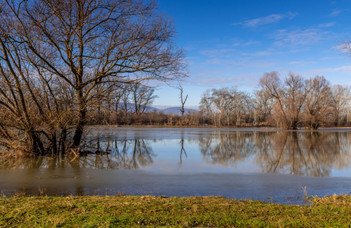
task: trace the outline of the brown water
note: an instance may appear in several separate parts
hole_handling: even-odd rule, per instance
[[[89,154],[76,158],[54,157],[42,157],[34,159],[12,159],[0,160],[0,193],[6,194],[23,193],[34,195],[41,193],[52,195],[79,195],[145,194],[174,196],[205,195],[220,195],[232,198],[246,198],[264,200],[271,196],[274,202],[291,203],[302,203],[305,192],[310,195],[351,194],[351,130],[321,130],[317,132],[303,131],[280,131],[273,129],[220,129],[198,128],[131,128],[109,127],[90,127],[85,138],[86,146],[83,151],[92,152],[108,152],[108,154]]]

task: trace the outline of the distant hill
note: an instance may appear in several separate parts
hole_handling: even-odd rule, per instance
[[[155,111],[157,112],[161,112],[165,114],[170,114],[181,115],[180,107],[170,107],[166,108],[158,107],[157,108],[152,106],[146,106],[145,108],[145,112],[151,112]],[[185,108],[184,113],[186,114],[194,112],[198,112],[197,111],[196,109],[189,108]],[[130,111],[134,110],[134,104],[130,103],[128,103],[127,106]],[[122,103],[120,103],[119,106],[119,108],[124,108],[124,104]]]
[[[155,111],[160,112],[161,110],[157,108],[150,106],[146,106],[145,108],[145,112],[151,112]],[[127,109],[132,112],[135,110],[135,107],[133,103],[127,103]],[[119,103],[119,109],[124,109],[124,105],[125,107],[124,103]]]
[[[159,111],[162,112],[166,114],[174,114],[181,115],[180,107],[172,107],[168,108],[165,109]],[[197,110],[188,108],[185,108],[184,111],[185,115],[186,114],[194,112],[197,112]]]

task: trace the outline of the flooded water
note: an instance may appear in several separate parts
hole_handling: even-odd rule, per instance
[[[56,157],[42,157],[35,159],[0,159],[0,193],[7,195],[22,193],[33,195],[41,193],[52,195],[93,195],[142,194],[172,196],[221,196],[239,199],[253,199],[284,203],[303,203],[304,194],[321,196],[335,194],[351,194],[351,130],[289,131],[281,131],[273,129],[223,129],[201,128],[134,128],[112,127],[90,127],[85,138],[86,147],[82,149],[87,155],[74,158]]]

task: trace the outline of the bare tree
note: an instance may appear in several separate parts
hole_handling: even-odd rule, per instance
[[[184,99],[183,94],[183,88],[180,84],[178,87],[179,91],[180,89],[180,94],[181,108],[180,107],[181,116],[183,116],[185,111],[185,107],[184,107],[186,102],[188,98],[188,93],[185,97]]]
[[[157,95],[154,95],[154,88],[149,87],[145,85],[143,85],[139,82],[137,82],[130,86],[131,90],[132,99],[134,103],[134,112],[135,114],[139,114],[144,113],[148,105],[151,105],[156,97],[157,99]]]
[[[275,105],[273,106],[278,108],[279,113],[279,119],[280,125],[284,128],[289,128],[288,123],[288,119],[285,108],[284,103],[285,92],[284,91],[283,86],[278,76],[278,72],[273,72],[269,73],[265,73],[263,77],[260,80],[260,84],[261,90],[268,94],[271,97],[275,100]]]
[[[328,122],[332,113],[332,102],[333,104],[332,96],[332,92],[330,87],[330,83],[322,76],[315,76],[314,78],[306,81],[307,95],[305,105],[305,125],[310,128],[314,129],[318,129],[321,124]]]
[[[130,105],[130,98],[131,90],[130,85],[125,85],[124,88],[124,93],[122,95],[123,106],[123,110],[124,114],[127,114],[130,110],[129,103]]]
[[[350,88],[345,86],[339,85],[333,85],[331,89],[331,93],[332,103],[333,109],[334,123],[336,126],[340,126],[342,122],[345,122],[346,120],[347,111],[349,110],[350,98],[351,100]]]
[[[300,116],[301,110],[305,100],[306,95],[305,86],[304,82],[300,76],[290,73],[286,80],[285,79],[284,85],[280,80],[277,72],[273,72],[264,74],[260,81],[260,85],[262,89],[262,93],[270,94],[268,95],[275,100],[273,107],[275,118],[279,124],[282,128],[289,129],[296,129],[300,121]]]
[[[258,90],[260,91],[256,91],[254,101],[254,113],[255,111],[254,120],[255,124],[266,122],[271,113],[273,106],[272,102],[273,100],[268,92],[264,90]]]
[[[288,114],[287,114],[289,121],[289,128],[296,129],[297,129],[298,124],[299,124],[301,111],[305,101],[306,95],[305,84],[303,78],[298,75],[294,75],[293,73],[289,73],[288,77],[285,81],[287,88],[286,98]]]
[[[211,95],[210,96],[211,91],[210,90],[206,90],[202,96],[200,102],[200,110],[203,116],[206,116],[210,118],[215,120],[215,118],[213,118],[214,114],[214,112],[212,108],[212,104]],[[214,125],[216,125],[216,123],[214,120]]]
[[[70,121],[70,126],[74,126],[73,135],[70,139],[70,148],[77,149],[80,144],[90,107],[94,106],[94,99],[97,86],[107,83],[111,84],[130,83],[147,79],[167,80],[179,76],[183,76],[182,51],[173,47],[172,42],[174,31],[172,24],[156,11],[156,5],[151,1],[127,0],[32,0],[25,1],[3,0],[0,29],[2,93],[1,108],[9,115],[14,124],[9,125],[6,121],[1,123],[1,136],[14,139],[17,137],[19,141],[32,141],[31,151],[37,151],[46,152],[42,140],[43,136],[54,144],[57,136],[50,136],[60,129],[65,133],[68,125],[66,117],[55,119],[52,124],[51,116],[65,116],[69,111]],[[74,96],[70,98],[68,109],[64,110],[64,102],[61,98],[59,84],[68,91],[73,92]],[[49,130],[42,128],[40,122],[50,125]],[[143,74],[142,78],[135,76],[139,72]],[[24,119],[19,126],[18,119]],[[18,129],[11,133],[10,129]],[[102,96],[106,93],[99,92]]]
[[[252,109],[252,101],[250,97],[246,94],[240,91],[235,88],[223,88],[221,89],[213,89],[204,93],[200,103],[200,110],[204,113],[212,116],[213,120],[215,124],[220,126],[224,124],[228,126],[230,125],[241,126],[241,122],[245,121],[250,113]]]

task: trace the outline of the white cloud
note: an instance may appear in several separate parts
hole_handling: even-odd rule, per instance
[[[270,56],[274,54],[276,54],[270,51],[258,51],[256,52],[251,52],[253,53],[245,52],[241,53],[242,56],[252,56],[256,57],[265,56]]]
[[[346,65],[344,66],[332,68],[322,68],[313,70],[314,72],[321,73],[335,73],[340,72],[351,71],[351,65]]]
[[[254,56],[268,56],[273,55],[273,53],[269,51],[258,51],[254,53],[251,54]]]
[[[292,19],[299,14],[295,12],[287,12],[289,13],[281,14],[272,14],[267,16],[243,21],[244,22],[234,23],[237,24],[242,25],[248,27],[257,27],[262,25],[274,23],[279,21],[283,19]]]
[[[331,13],[330,12],[329,16],[333,17],[337,16],[343,12],[344,10],[337,9],[333,9]]]
[[[288,63],[291,65],[306,65],[316,63],[313,61],[292,61]]]
[[[320,28],[328,28],[333,26],[336,24],[333,22],[328,22],[330,23],[326,23],[320,24],[317,26]]]
[[[351,48],[351,42],[349,41],[347,41],[337,46],[332,47],[335,49],[336,49],[342,53],[346,54],[350,54]]]
[[[258,41],[254,41],[252,40],[246,41],[242,41],[238,40],[240,41],[236,41],[231,45],[234,47],[244,47],[254,45],[260,44],[262,42]]]
[[[276,32],[273,36],[273,38],[277,40],[275,44],[279,46],[290,46],[307,45],[314,44],[324,39],[328,33],[328,32],[319,29],[315,29],[312,28],[308,29],[300,30],[296,30],[290,31],[285,29],[276,31]]]
[[[200,51],[200,55],[201,54],[208,57],[216,58],[220,57],[221,58],[229,58],[233,56],[236,51],[235,49],[231,48],[219,48],[215,49],[208,49]]]
[[[247,75],[229,76],[224,76],[204,77],[205,76],[199,77],[196,81],[196,82],[205,86],[212,86],[212,87],[216,85],[226,85],[249,86],[253,86],[257,84],[258,80],[261,75],[257,74],[245,74]]]

